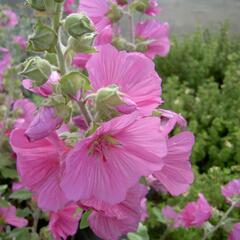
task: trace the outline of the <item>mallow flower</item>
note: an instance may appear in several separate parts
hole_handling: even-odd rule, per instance
[[[150,58],[153,58],[158,55],[158,56],[165,57],[169,53],[170,47],[169,31],[169,27],[168,23],[161,23],[157,20],[146,20],[137,24],[135,32],[135,34],[137,41],[137,50],[144,53],[144,54]]]
[[[0,14],[0,28],[11,28],[15,27],[18,23],[18,18],[16,14],[13,10],[9,8],[10,9],[3,9],[1,13]]]
[[[167,143],[167,155],[163,159],[163,167],[158,171],[153,173],[153,175],[165,188],[169,192],[173,195],[177,196],[187,191],[189,187],[192,183],[194,179],[193,173],[189,159],[194,141],[194,136],[190,131],[186,131],[178,134],[172,137],[168,138]]]
[[[23,87],[28,90],[34,93],[43,97],[47,97],[51,95],[52,95],[53,91],[53,86],[59,83],[60,79],[60,75],[58,72],[54,71],[50,74],[50,75],[48,79],[45,83],[40,86],[34,86],[34,81],[33,81],[30,79],[24,79],[22,82]]]
[[[240,240],[240,223],[237,223],[233,225],[232,230],[228,237],[228,240]]]
[[[152,112],[162,101],[160,97],[161,93],[161,80],[157,73],[156,74],[154,63],[149,59],[140,53],[128,53],[124,51],[119,51],[109,44],[98,48],[98,52],[91,57],[86,66],[89,75],[89,79],[94,92],[99,92],[108,87],[111,88],[118,88],[119,93],[124,98],[122,100],[126,107],[135,105],[135,109],[137,108],[146,115],[151,114]]]
[[[195,202],[191,202],[187,204],[181,212],[181,217],[183,222],[183,226],[187,228],[192,227],[201,227],[203,224],[205,222],[211,217],[212,213],[212,208],[210,204],[208,203],[203,194],[200,193],[199,196],[198,200]]]
[[[73,203],[70,203],[70,204],[63,208],[55,212],[50,212],[50,214],[49,229],[53,236],[54,240],[66,240],[69,236],[73,236],[77,231],[79,223],[82,213],[82,211],[79,211],[79,206]]]
[[[110,205],[106,203],[92,199],[83,202],[82,204],[88,209],[93,209],[88,219],[89,225],[96,235],[103,239],[108,240],[118,240],[121,236],[125,235],[130,232],[136,232],[139,223],[147,213],[145,206],[143,202],[147,193],[147,188],[141,184],[137,184],[129,189],[127,193],[126,198],[123,202],[115,205]]]
[[[27,226],[28,222],[27,220],[21,217],[16,216],[16,210],[15,206],[11,205],[10,205],[6,207],[0,207],[0,233],[1,231],[1,227],[5,224],[11,225],[15,227],[20,228]]]
[[[64,3],[64,12],[68,14],[74,13],[77,12],[78,6],[78,4],[76,4],[76,0],[65,0]]]
[[[136,184],[141,176],[146,176],[161,168],[163,163],[162,160],[166,155],[166,140],[159,129],[160,123],[159,118],[153,117],[140,118],[136,112],[116,118],[102,124],[93,134],[77,143],[73,149],[69,151],[65,162],[66,164],[61,185],[67,197],[71,200],[77,201],[86,200],[91,198],[111,204],[116,204],[125,200],[128,189]]]
[[[27,43],[26,39],[22,36],[20,35],[16,35],[18,36],[13,36],[12,40],[13,44],[15,44],[19,46],[20,48],[25,49],[27,47]]]
[[[21,183],[30,190],[37,199],[38,205],[41,208],[47,211],[49,210],[56,211],[64,207],[68,201],[65,196],[65,195],[60,187],[60,181],[62,174],[62,166],[65,156],[69,149],[65,145],[58,137],[56,133],[53,133],[47,137],[43,139],[33,142],[29,141],[25,134],[24,129],[14,129],[10,136],[10,143],[13,150],[17,156],[17,170],[20,177]]]
[[[144,12],[146,14],[152,16],[158,15],[161,11],[160,7],[159,9],[158,1],[156,0],[149,0],[148,6]]]
[[[182,224],[181,214],[176,212],[171,206],[167,206],[162,209],[162,214],[166,220],[168,225],[173,228],[178,228],[183,225]]]
[[[35,112],[36,110],[35,104],[28,99],[19,99],[15,101],[13,105],[13,110],[17,112],[18,116],[17,119],[14,124],[14,128],[20,128],[25,129],[28,127],[32,120]]]
[[[221,187],[221,191],[223,196],[227,198],[228,200],[234,197],[238,197],[240,198],[240,179],[236,179],[229,182],[229,183],[224,186]],[[240,207],[240,201],[239,199],[239,203],[237,203],[237,207]]]
[[[63,121],[63,119],[57,115],[56,111],[53,107],[43,106],[34,118],[28,127],[25,132],[25,134],[28,138],[31,141],[35,141],[43,138],[46,137],[55,130],[60,127]]]

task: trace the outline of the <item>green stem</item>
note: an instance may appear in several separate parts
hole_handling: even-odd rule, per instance
[[[92,119],[90,113],[89,114],[88,110],[85,105],[83,101],[81,99],[78,103],[80,110],[80,111],[82,114],[84,118],[86,124],[89,126],[91,125]]]
[[[207,239],[222,226],[223,222],[227,219],[228,216],[236,206],[239,203],[233,203],[227,211],[222,217],[216,226],[210,231],[204,234],[204,238],[203,236],[202,240],[206,240]]]
[[[58,37],[57,45],[56,47],[58,63],[60,70],[60,71],[62,75],[66,74],[66,65],[63,52],[61,40],[61,31],[60,24],[62,17],[62,3],[56,3],[56,11],[52,21],[53,28],[55,31]]]

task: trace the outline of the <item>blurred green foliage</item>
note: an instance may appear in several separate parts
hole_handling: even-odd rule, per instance
[[[240,38],[236,37],[230,37],[224,25],[218,34],[211,34],[206,30],[198,30],[195,34],[180,40],[176,38],[173,40],[172,47],[170,54],[167,58],[156,58],[156,67],[158,72],[163,79],[163,98],[165,101],[164,108],[171,109],[182,114],[189,121],[189,129],[193,131],[196,137],[196,143],[193,151],[192,158],[193,162],[197,164],[202,173],[212,166],[216,166],[225,167],[240,164],[240,110],[239,106],[240,98]]]

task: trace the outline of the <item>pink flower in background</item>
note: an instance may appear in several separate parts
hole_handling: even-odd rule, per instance
[[[27,226],[28,222],[26,219],[19,217],[16,216],[16,210],[15,206],[9,205],[11,206],[5,207],[0,207],[0,220],[4,222],[3,223],[11,225],[15,227],[20,228]],[[0,232],[1,230],[1,226],[2,222],[0,222]]]
[[[144,54],[150,58],[153,58],[158,55],[164,57],[169,53],[170,48],[169,31],[169,27],[168,23],[161,23],[157,20],[145,20],[145,21],[138,23],[136,27],[136,33],[135,31],[136,39],[137,37],[140,41],[144,41],[146,42],[146,46],[144,52]]]
[[[72,120],[75,125],[76,126],[82,130],[87,130],[88,128],[88,127],[84,119],[81,115],[77,116],[76,116],[72,118]]]
[[[161,93],[161,80],[155,71],[155,67],[153,62],[140,53],[128,53],[124,51],[120,52],[110,45],[106,45],[99,47],[98,51],[88,62],[86,67],[89,74],[90,82],[95,92],[102,88],[116,85],[124,96],[136,104],[139,109],[146,114],[151,114],[152,112],[162,101],[160,97]]]
[[[64,3],[64,12],[68,14],[74,13],[77,12],[78,6],[78,4],[76,4],[76,0],[65,0]]]
[[[9,50],[5,48],[0,48],[0,92],[3,88],[3,75],[4,73],[10,65],[11,63],[11,54]]]
[[[193,183],[194,177],[189,159],[192,149],[194,142],[194,135],[190,132],[186,131],[172,137],[168,139],[167,147],[168,151],[167,155],[163,159],[163,166],[161,170],[156,172],[153,174],[159,181],[172,195],[177,196],[187,191],[191,184]]]
[[[52,234],[53,234],[54,240],[62,240],[60,239],[66,240],[69,236],[73,236],[77,231],[79,223],[80,217],[81,219],[82,212],[79,212],[78,209],[79,207],[75,204],[69,204],[69,205],[62,209],[56,212],[52,212],[50,213],[50,217],[49,228]]]
[[[117,117],[109,121],[104,123],[98,128],[94,134],[78,142],[74,148],[70,151],[66,159],[66,167],[63,176],[63,180],[61,185],[67,197],[71,200],[85,200],[92,198],[111,204],[115,204],[124,200],[127,192],[130,187],[134,186],[141,176],[146,176],[159,169],[161,169],[162,163],[161,159],[166,155],[166,142],[159,129],[159,119],[154,117],[139,118],[135,112],[134,114],[125,115],[121,117]],[[84,181],[87,177],[88,181]]]
[[[221,189],[222,195],[229,199],[229,198],[233,198],[235,196],[240,196],[240,179],[236,179],[231,181],[226,185],[221,187]],[[239,207],[240,207],[240,202],[236,205]]]
[[[116,0],[117,4],[119,4],[121,6],[125,6],[128,2],[128,0]]]
[[[43,106],[34,118],[30,124],[25,132],[25,134],[29,139],[31,141],[35,141],[43,138],[46,137],[58,128],[60,127],[63,121],[57,114],[55,109],[52,107]]]
[[[81,0],[80,3],[78,11],[80,12],[84,12],[93,22],[95,25],[102,29],[103,29],[107,26],[112,23],[110,19],[109,19],[107,15],[110,9],[110,0],[109,2],[106,0],[90,0],[92,1],[86,0]]]
[[[55,133],[53,133],[48,137],[38,141],[30,142],[24,133],[24,129],[15,129],[11,134],[10,139],[10,143],[13,150],[17,156],[17,168],[22,184],[28,188],[37,198],[38,206],[45,210],[49,210],[56,211],[62,208],[68,202],[65,196],[60,187],[60,181],[62,173],[62,168],[63,160],[65,156],[69,149],[68,149]]]
[[[181,213],[181,217],[183,222],[184,227],[188,228],[189,227],[201,227],[203,224],[205,222],[211,217],[212,213],[212,208],[209,204],[205,198],[203,194],[199,194],[199,197],[197,201],[195,202],[188,203],[182,211]]]
[[[165,218],[166,219],[168,224],[172,227],[174,228],[178,228],[183,225],[182,224],[181,214],[177,213],[171,206],[167,206],[162,209],[162,213]]]
[[[24,79],[22,82],[23,87],[28,90],[34,93],[44,97],[48,97],[48,96],[52,95],[53,91],[53,85],[58,84],[60,80],[61,77],[58,72],[54,71],[53,71],[49,77],[49,78],[46,83],[45,82],[42,86],[34,87],[33,86],[33,81],[30,79]]]
[[[153,189],[158,192],[163,193],[161,194],[166,194],[167,192],[166,188],[158,181],[160,180],[156,180],[158,179],[152,175],[150,175],[146,177],[147,184]]]
[[[87,207],[93,208],[93,212],[90,215],[88,219],[91,228],[95,233],[99,237],[106,240],[118,240],[120,236],[121,236],[130,232],[135,232],[137,229],[139,223],[143,217],[147,215],[145,206],[143,202],[147,193],[147,189],[144,185],[138,184],[133,187],[127,192],[126,199],[122,202],[116,205],[109,205],[105,203],[94,200],[87,201],[82,204],[87,204]]]
[[[159,109],[161,114],[160,116],[161,122],[161,129],[164,133],[165,131],[166,137],[174,129],[176,125],[180,127],[182,129],[180,130],[185,130],[187,126],[187,122],[180,114],[164,109]]]
[[[21,128],[26,129],[29,125],[33,119],[36,108],[33,102],[32,102],[28,99],[19,99],[17,100],[16,100],[13,106],[13,110],[15,111],[19,111],[20,114],[14,124],[14,128]]]
[[[0,28],[10,28],[15,27],[18,23],[18,19],[16,14],[13,10],[9,9],[6,9],[2,11],[3,15],[1,19],[0,17]]]
[[[22,36],[18,35],[20,36],[13,36],[12,41],[13,43],[18,45],[23,49],[25,49],[27,47],[27,43],[26,39]]]
[[[231,232],[228,238],[228,240],[240,240],[240,223],[235,223],[237,224],[234,224]]]
[[[152,16],[158,15],[161,11],[161,10],[158,5],[158,1],[156,0],[149,0],[149,4],[147,9],[145,10],[145,14]]]

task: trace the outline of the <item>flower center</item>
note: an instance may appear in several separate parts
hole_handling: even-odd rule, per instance
[[[91,144],[89,148],[89,154],[94,155],[98,158],[104,162],[106,162],[107,161],[106,156],[106,152],[111,148],[115,146],[119,144],[118,143],[116,139],[110,135],[103,135],[101,136],[93,142]]]

